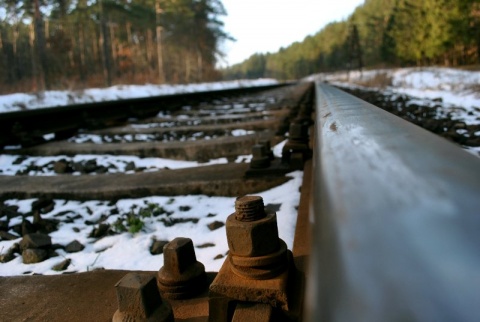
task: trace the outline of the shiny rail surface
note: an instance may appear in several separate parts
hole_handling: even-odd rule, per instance
[[[330,86],[318,83],[316,87],[316,142],[314,148],[314,191],[312,200],[313,236],[305,315],[307,321],[478,321],[480,314],[480,160],[447,141],[399,118]]]

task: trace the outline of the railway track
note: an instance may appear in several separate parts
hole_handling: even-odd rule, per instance
[[[301,83],[245,96],[205,99],[160,110],[145,118],[121,116],[105,128],[81,127],[68,139],[32,145],[35,140],[26,139],[23,147],[4,150],[0,192],[2,196],[0,236],[9,248],[2,251],[0,270],[32,253],[35,245],[48,259],[22,273],[29,276],[0,277],[0,310],[6,320],[42,320],[57,321],[112,320],[215,321],[386,321],[404,319],[419,321],[476,321],[480,314],[478,304],[479,222],[480,160],[444,139],[325,84]],[[101,270],[102,256],[117,247],[117,261],[139,262],[148,269]],[[82,247],[94,252],[82,273],[74,252]],[[138,241],[148,249],[125,257],[132,245]],[[35,275],[35,267],[51,274],[53,258],[60,275]],[[421,122],[427,111],[406,110]],[[60,237],[55,231],[62,223],[72,230]],[[131,237],[142,228],[151,232],[147,238]],[[120,240],[115,237],[122,228],[130,234]],[[178,195],[191,195],[189,203],[179,202]],[[167,240],[150,239],[157,233],[166,234]],[[203,255],[212,248],[217,255],[212,259]],[[275,196],[276,189],[289,185],[289,189]],[[174,234],[167,235],[167,227],[174,227]],[[153,255],[155,250],[161,249],[164,256]],[[56,237],[55,246],[46,234]]]
[[[61,139],[69,138],[80,129],[94,129],[113,125],[117,122],[121,123],[130,118],[144,118],[157,115],[161,111],[166,112],[175,111],[181,108],[200,101],[209,102],[227,97],[233,97],[257,92],[271,88],[281,87],[287,84],[272,85],[201,92],[188,93],[110,101],[99,102],[94,104],[82,104],[70,105],[66,108],[62,106],[49,108],[4,113],[0,113],[0,146],[16,145],[33,146],[45,142],[45,134],[48,138]]]
[[[196,208],[194,204],[176,206],[174,199],[178,196],[192,195],[235,197],[267,191],[283,184],[292,179],[285,173],[303,169],[303,155],[295,157],[295,148],[288,149],[289,158],[282,160],[282,148],[291,124],[297,122],[297,134],[305,135],[311,120],[310,116],[313,102],[313,86],[310,82],[293,85],[173,96],[105,103],[22,112],[0,115],[0,123],[9,125],[4,127],[2,165],[0,179],[1,211],[3,247],[0,268],[24,261],[22,274],[80,273],[93,269],[95,265],[82,266],[68,250],[69,242],[77,242],[84,248],[94,247],[113,234],[134,234],[133,212],[144,230],[156,230],[154,220],[165,228],[204,221],[211,212],[183,218],[181,212],[192,213]],[[45,238],[53,236],[53,244],[37,252],[44,255],[32,260],[18,242],[39,234]],[[195,241],[195,248],[200,257],[203,247],[222,246],[225,254],[227,244],[223,237],[202,244]],[[58,230],[65,225],[72,225],[71,238],[58,238]],[[135,210],[122,209],[122,202],[133,199],[139,200]],[[161,262],[153,254],[154,240],[146,245],[159,270]],[[161,213],[142,218],[141,213],[150,207],[151,213],[162,207]],[[6,309],[14,320],[24,313],[14,312],[5,305],[2,310]],[[64,258],[69,261],[59,271],[57,266]],[[213,223],[223,226],[224,222],[219,215]],[[169,197],[166,201],[155,203],[157,196]],[[233,212],[233,201],[229,201],[232,209],[226,208],[223,215]],[[294,212],[287,221],[294,224],[297,216]],[[269,205],[266,199],[266,206],[280,209],[281,203]],[[114,294],[113,286],[98,282],[109,290]],[[176,210],[168,210],[169,203],[175,204]],[[79,228],[79,222],[87,222],[86,228]],[[59,300],[50,293],[50,303]],[[292,248],[293,236],[291,232],[288,242]],[[168,237],[166,242],[176,237],[189,237],[184,235]],[[293,196],[280,196],[287,202]],[[66,316],[58,315],[57,320],[64,320]],[[293,228],[280,227],[280,231],[289,230]],[[283,142],[275,148],[275,158],[271,148]],[[43,266],[50,265],[47,269],[39,269]],[[112,312],[104,313],[111,318]],[[84,314],[79,320],[87,318]]]

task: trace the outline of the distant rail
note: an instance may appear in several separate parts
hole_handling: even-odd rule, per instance
[[[210,91],[195,92],[127,99],[45,108],[14,112],[0,113],[0,146],[21,144],[25,146],[34,145],[43,142],[43,135],[54,134],[56,139],[68,138],[80,128],[101,128],[112,122],[123,120],[133,117],[144,118],[156,115],[161,111],[171,111],[200,100],[211,100],[222,97],[250,94],[284,86],[292,83],[282,83],[278,84]]]
[[[480,314],[480,160],[457,146],[439,137],[365,102],[327,85],[318,83],[316,87],[316,127],[313,165],[315,170],[313,182],[314,196],[312,201],[313,233],[305,316],[307,321],[478,321]]]

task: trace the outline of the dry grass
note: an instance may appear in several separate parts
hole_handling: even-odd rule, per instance
[[[381,72],[379,73],[378,73],[374,76],[367,79],[360,79],[355,81],[356,84],[367,87],[384,88],[389,87],[387,86],[392,86],[392,77],[390,76],[385,72]]]

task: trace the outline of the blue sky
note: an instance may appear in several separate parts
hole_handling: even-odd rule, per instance
[[[310,0],[221,0],[229,15],[223,19],[226,32],[238,40],[234,42],[227,42],[223,47],[223,51],[226,55],[226,61],[220,62],[220,66],[230,65],[241,62],[256,52],[276,52],[281,47],[286,47],[296,41],[301,41],[308,35],[314,34],[329,22],[342,20],[348,17],[358,5],[363,4],[364,0],[340,0],[332,1]]]

